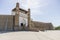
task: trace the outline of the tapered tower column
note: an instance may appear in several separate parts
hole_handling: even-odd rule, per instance
[[[19,30],[19,3],[16,3],[16,8],[15,19],[15,30]]]
[[[31,22],[30,13],[30,9],[28,9],[28,27],[31,28]]]

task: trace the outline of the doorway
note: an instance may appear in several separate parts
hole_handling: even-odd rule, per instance
[[[25,30],[25,26],[22,22],[21,24],[22,30]]]
[[[21,23],[21,26],[23,26],[23,23]]]

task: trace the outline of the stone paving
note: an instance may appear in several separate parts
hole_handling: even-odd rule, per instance
[[[40,32],[42,31],[38,32],[34,32],[26,31],[14,32],[10,32],[4,33],[0,33],[0,40],[60,40],[60,31],[59,30],[55,31],[50,30],[52,31],[48,31]]]

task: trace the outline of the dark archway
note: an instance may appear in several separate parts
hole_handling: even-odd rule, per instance
[[[23,26],[23,23],[21,23],[21,26]]]
[[[22,30],[25,30],[25,26],[22,22],[21,24]]]

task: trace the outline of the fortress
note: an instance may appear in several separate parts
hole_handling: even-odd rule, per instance
[[[52,23],[47,23],[39,22],[31,20],[30,13],[31,10],[29,8],[28,11],[25,10],[19,7],[19,3],[16,3],[16,7],[13,9],[12,10],[12,15],[0,15],[0,31],[20,31],[25,30],[23,31],[28,30],[33,31],[46,30],[52,30],[53,28],[53,27]]]

